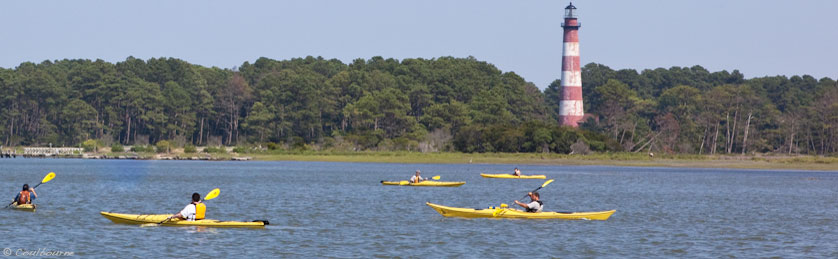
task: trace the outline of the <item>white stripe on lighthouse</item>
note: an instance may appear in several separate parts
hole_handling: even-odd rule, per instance
[[[583,100],[560,100],[559,115],[562,116],[580,116],[584,115],[583,108]]]
[[[581,86],[582,81],[581,80],[581,71],[576,70],[578,71],[562,71],[561,85],[564,86]]]
[[[579,42],[564,42],[563,49],[563,56],[580,56],[579,46]]]

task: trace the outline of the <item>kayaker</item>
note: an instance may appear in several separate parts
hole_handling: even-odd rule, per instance
[[[512,175],[517,176],[521,176],[521,171],[517,168],[515,168],[513,173],[512,174]]]
[[[528,194],[531,199],[531,202],[527,204],[516,200],[515,203],[524,208],[526,212],[541,212],[543,207],[543,203],[539,200],[540,196],[538,192],[530,192]]]
[[[415,175],[410,178],[410,182],[413,183],[418,183],[426,180],[428,180],[420,176],[420,170],[416,170]]]
[[[197,220],[201,220],[205,218],[206,207],[204,203],[201,202],[201,196],[197,193],[192,193],[192,202],[186,206],[183,210],[176,214],[166,219],[170,219],[177,218],[183,220],[193,221]]]
[[[18,193],[14,199],[14,203],[18,205],[25,204],[31,204],[33,200],[37,198],[37,193],[36,193],[34,188],[30,188],[28,184],[24,184],[21,192]]]

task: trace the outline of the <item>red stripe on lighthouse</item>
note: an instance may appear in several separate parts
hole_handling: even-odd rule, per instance
[[[562,88],[561,96],[561,100],[582,100],[582,88],[580,87],[574,87],[566,86]]]
[[[576,29],[566,28],[565,27],[564,34],[564,42],[579,42],[578,36],[578,32]]]

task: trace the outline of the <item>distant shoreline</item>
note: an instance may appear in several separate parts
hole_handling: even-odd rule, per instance
[[[164,160],[238,161],[311,161],[334,162],[407,163],[466,164],[559,165],[583,165],[646,167],[759,169],[806,170],[838,171],[838,157],[831,157],[804,155],[769,155],[765,154],[741,155],[659,155],[652,157],[647,154],[633,153],[598,153],[586,155],[572,155],[548,153],[462,153],[448,152],[426,153],[401,151],[397,152],[371,151],[342,152],[330,151],[270,151],[238,154],[233,152],[225,153],[184,153],[177,150],[172,153],[90,153],[56,156],[47,156],[51,158],[107,159]]]
[[[502,164],[525,165],[613,166],[648,167],[692,168],[764,169],[805,170],[838,171],[838,157],[802,156],[794,156],[732,155],[728,156],[710,155],[667,155],[651,157],[645,154],[631,153],[622,153],[578,155],[528,153],[438,153],[398,152],[358,152],[349,154],[339,153],[273,154],[248,154],[258,161],[302,161],[408,163],[467,164]]]

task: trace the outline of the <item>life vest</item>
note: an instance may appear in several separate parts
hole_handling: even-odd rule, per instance
[[[528,207],[527,209],[526,207],[526,212],[538,212],[538,209],[532,209]],[[534,201],[538,203],[540,207],[543,207],[543,202],[539,200],[538,201]]]
[[[19,205],[22,204],[29,204],[31,203],[30,196],[30,192],[28,191],[21,191],[19,194],[20,196],[17,202]]]
[[[205,218],[206,207],[204,203],[199,203],[195,205],[196,209],[195,220],[201,220]]]

